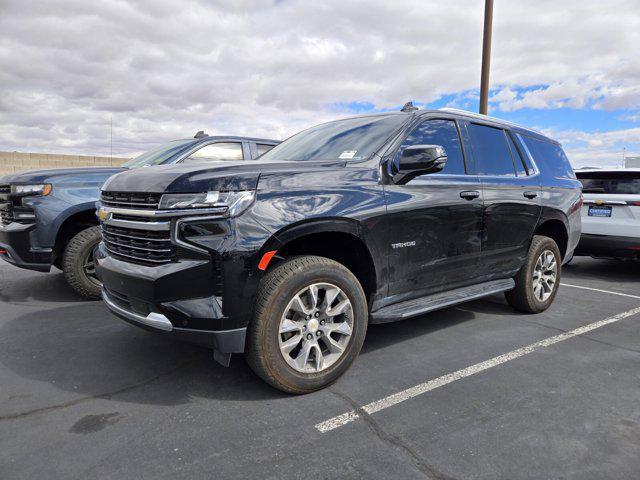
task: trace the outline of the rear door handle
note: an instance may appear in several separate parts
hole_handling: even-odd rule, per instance
[[[478,191],[464,191],[460,192],[460,197],[467,200],[472,200],[480,197],[480,192]]]
[[[538,193],[534,191],[525,191],[523,194],[525,198],[531,199],[536,198],[538,195]]]

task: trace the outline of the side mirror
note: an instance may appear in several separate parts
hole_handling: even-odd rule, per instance
[[[447,156],[444,147],[437,145],[414,145],[405,148],[400,159],[399,168],[399,173],[412,173],[421,174],[432,173],[440,171],[444,168],[447,160]]]
[[[447,156],[444,147],[437,145],[414,145],[405,148],[402,152],[394,179],[394,183],[399,184],[403,184],[420,175],[438,172],[444,168],[447,160]]]

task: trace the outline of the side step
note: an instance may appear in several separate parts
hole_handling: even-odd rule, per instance
[[[460,288],[453,290],[406,301],[384,307],[370,314],[370,324],[391,322],[405,319],[450,306],[473,300],[492,294],[510,290],[515,287],[515,283],[513,279],[496,280]]]

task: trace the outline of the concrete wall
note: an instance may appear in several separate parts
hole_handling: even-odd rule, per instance
[[[51,168],[76,167],[85,166],[119,166],[128,160],[128,158],[114,157],[89,156],[81,155],[68,155],[37,153],[9,152],[0,152],[0,175],[28,170]]]

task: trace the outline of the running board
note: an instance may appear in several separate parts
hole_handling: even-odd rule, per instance
[[[384,307],[370,314],[370,318],[369,323],[373,324],[393,322],[420,315],[436,310],[461,303],[481,298],[485,296],[510,290],[515,287],[515,283],[513,279],[509,279],[497,280],[455,289],[450,291],[431,295],[402,302]]]

